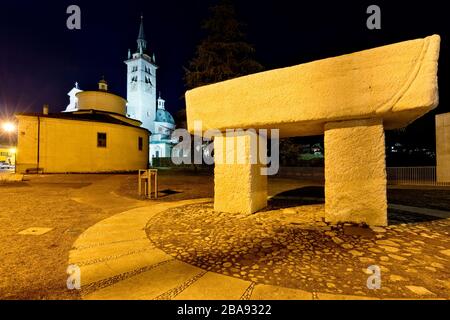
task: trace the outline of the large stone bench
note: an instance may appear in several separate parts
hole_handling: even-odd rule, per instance
[[[387,213],[384,130],[405,127],[438,105],[437,69],[441,37],[435,35],[427,38],[408,41],[337,57],[251,75],[193,89],[186,93],[188,129],[194,134],[194,121],[202,121],[202,130],[217,129],[223,132],[229,129],[279,129],[281,137],[305,136],[325,134],[325,167],[326,219],[331,222],[362,222],[372,225],[387,225]],[[267,178],[257,173],[258,164],[215,164],[215,209],[227,212],[255,212],[267,205]],[[225,137],[216,137],[215,149],[227,152]],[[247,136],[235,136],[246,145],[255,142]]]

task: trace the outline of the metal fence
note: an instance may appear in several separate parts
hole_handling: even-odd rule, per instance
[[[405,185],[428,186],[450,186],[450,182],[438,182],[437,180],[436,167],[386,167],[387,175],[388,185]],[[299,178],[310,181],[324,182],[324,168],[318,167],[281,167],[278,174],[279,177]]]
[[[437,180],[436,167],[386,167],[387,172],[387,176],[388,184],[393,185],[412,185],[435,186],[450,186],[450,182],[438,182]]]

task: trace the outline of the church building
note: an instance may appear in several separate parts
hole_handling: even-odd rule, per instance
[[[121,97],[109,92],[107,83],[104,79],[99,81],[99,87],[97,91],[80,91],[77,86],[70,91],[71,101],[65,112],[49,113],[48,107],[44,107],[43,113],[29,113],[15,114],[18,121],[18,136],[16,170],[20,173],[67,173],[110,172],[136,171],[147,167],[149,162],[149,132],[139,120],[129,118],[126,114],[126,100]]]
[[[142,127],[151,132],[149,151],[149,162],[152,163],[152,159],[157,158],[170,158],[172,147],[178,142],[172,140],[171,136],[176,126],[174,119],[170,113],[165,108],[165,100],[161,98],[160,93],[157,97],[156,78],[156,74],[158,67],[155,61],[155,54],[149,55],[147,47],[147,43],[144,32],[143,17],[141,19],[137,41],[137,51],[132,54],[130,49],[128,53],[128,59],[124,62],[127,66],[127,103],[126,114],[128,118],[135,119],[142,123]],[[81,90],[76,82],[75,86],[68,94],[70,102],[64,112],[73,112],[78,110],[78,97]]]
[[[144,31],[143,18],[141,17],[136,52],[132,54],[129,49],[127,61],[127,100],[108,91],[108,85],[104,79],[100,81],[98,91],[82,91],[77,84],[68,94],[70,101],[65,110],[59,113],[49,113],[47,108],[43,113],[31,113],[17,114],[19,133],[17,159],[17,171],[23,173],[36,171],[50,173],[97,172],[132,171],[145,168],[156,158],[170,158],[173,145],[178,141],[172,141],[171,136],[175,128],[174,118],[165,108],[165,100],[157,96],[156,81],[157,66],[155,62],[155,55],[148,53]]]
[[[170,137],[175,128],[175,122],[172,116],[165,108],[165,102],[160,95],[157,97],[156,80],[157,66],[155,60],[155,54],[148,53],[144,30],[143,18],[142,16],[137,41],[137,50],[133,55],[129,49],[128,58],[125,62],[127,66],[127,115],[131,118],[136,119],[142,122],[142,126],[151,132],[150,145],[149,149],[151,162],[153,158],[166,158],[171,156],[171,150],[174,144]]]

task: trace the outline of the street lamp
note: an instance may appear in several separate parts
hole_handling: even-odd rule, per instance
[[[4,122],[2,125],[2,127],[3,131],[7,133],[11,133],[15,131],[16,129],[16,127],[14,123],[10,122]]]

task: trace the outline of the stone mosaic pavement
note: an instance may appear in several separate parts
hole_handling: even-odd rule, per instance
[[[307,205],[278,210],[272,210],[252,215],[234,215],[226,213],[214,213],[212,204],[200,204],[171,209],[159,215],[150,222],[147,231],[149,237],[156,246],[178,259],[206,270],[257,283],[333,294],[361,295],[382,298],[392,297],[405,298],[423,295],[431,297],[450,298],[450,219],[435,219],[431,217],[395,212],[390,213],[390,226],[385,228],[368,228],[350,225],[329,226],[324,221],[324,205]],[[368,273],[367,268],[373,264],[381,268],[382,284],[380,290],[368,290],[367,285]]]
[[[450,298],[449,268],[450,264],[450,219],[440,219],[414,214],[390,212],[390,227],[370,229],[352,225],[330,226],[323,222],[323,205],[303,202],[286,209],[283,201],[273,204],[267,211],[252,215],[233,215],[213,212],[210,200],[191,200],[171,203],[156,203],[150,207],[133,209],[108,218],[88,229],[76,242],[70,254],[69,264],[77,264],[81,270],[82,298],[87,299],[313,299]],[[382,284],[379,290],[367,290],[367,267],[371,265],[380,265]]]

